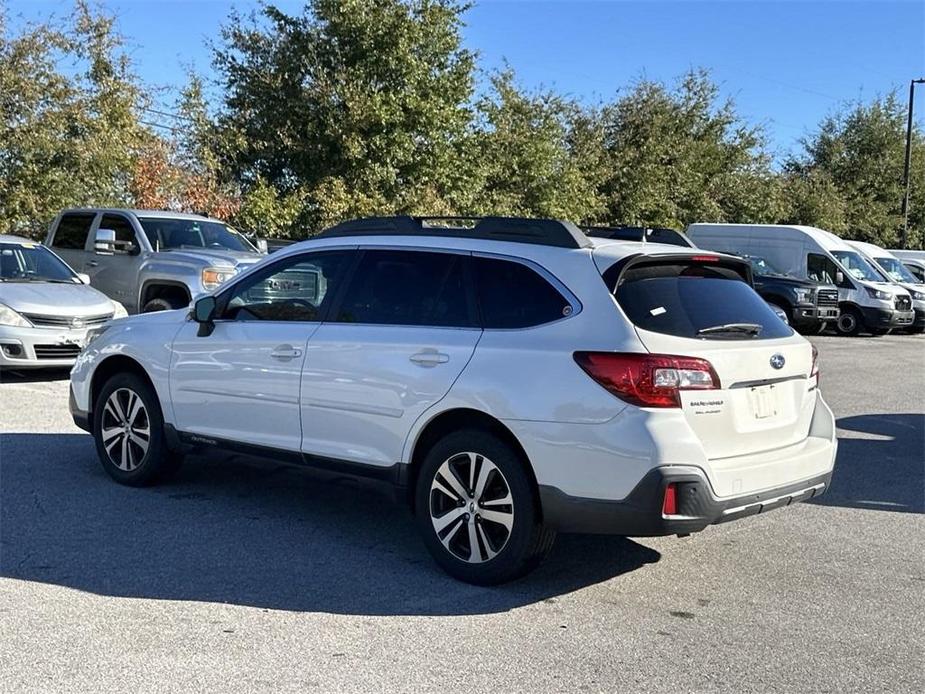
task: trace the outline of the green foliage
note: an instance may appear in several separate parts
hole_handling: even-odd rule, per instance
[[[476,56],[462,45],[461,33],[466,6],[455,0],[307,0],[300,14],[289,14],[270,4],[246,16],[233,12],[214,51],[218,100],[209,105],[207,84],[194,73],[182,88],[170,129],[152,129],[142,116],[152,99],[134,75],[112,19],[79,0],[69,20],[27,26],[14,35],[7,27],[0,0],[0,229],[38,234],[60,208],[81,205],[136,205],[208,212],[261,235],[300,238],[347,217],[401,213],[438,215],[495,214],[560,217],[586,223],[662,225],[681,228],[694,221],[810,223],[845,236],[896,246],[901,220],[905,104],[895,94],[848,106],[826,118],[780,172],[772,167],[762,128],[747,125],[705,72],[691,72],[673,85],[643,80],[605,104],[587,106],[550,90],[522,90],[510,68],[490,75],[476,97]],[[925,137],[914,129],[909,245],[925,245]]]
[[[60,208],[73,205],[126,203],[134,153],[150,135],[139,126],[134,108],[143,95],[109,17],[94,13],[83,0],[79,0],[71,17],[62,27],[49,24],[28,27],[15,37],[10,34],[0,9],[0,229],[41,235],[42,229]]]
[[[891,247],[897,247],[902,226],[903,166],[906,130],[906,106],[900,102],[895,92],[867,103],[858,103],[824,119],[815,135],[804,141],[804,155],[788,162],[787,169],[805,182],[795,187],[794,213],[830,225],[833,231],[844,231],[849,237]],[[917,127],[913,133],[912,195],[909,220],[911,245],[921,247],[925,239],[925,142]]]

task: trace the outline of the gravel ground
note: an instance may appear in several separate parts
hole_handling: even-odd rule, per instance
[[[889,336],[875,339],[814,338],[822,353],[822,390],[838,418],[840,449],[833,488],[818,501],[713,528],[689,538],[631,539],[561,535],[549,561],[523,581],[491,590],[465,586],[443,575],[428,558],[407,512],[374,490],[240,458],[191,460],[173,484],[150,489],[119,488],[103,474],[89,436],[72,426],[67,410],[67,374],[3,376],[0,393],[0,692],[397,691],[733,691],[925,691],[925,430],[925,337]]]

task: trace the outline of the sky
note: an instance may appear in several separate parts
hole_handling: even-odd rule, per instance
[[[847,102],[869,99],[897,88],[902,102],[907,103],[909,79],[925,77],[925,1],[851,1],[847,0],[752,2],[737,0],[716,1],[528,0],[480,0],[465,14],[464,45],[479,54],[479,67],[487,71],[509,63],[522,86],[552,88],[589,104],[612,99],[642,77],[671,83],[690,69],[707,68],[725,96],[733,98],[743,119],[765,127],[772,153],[778,161],[799,150],[799,139],[812,133],[822,118]],[[160,86],[181,85],[190,66],[207,75],[212,71],[208,41],[216,41],[232,6],[244,11],[257,5],[247,0],[104,0],[100,4],[117,17],[117,28],[126,38],[135,70],[146,83]],[[69,14],[72,0],[5,0],[12,25]],[[925,123],[925,87],[917,88],[916,121]],[[304,3],[297,0],[277,0],[274,5],[297,14]],[[166,91],[164,101],[168,107],[172,100]]]

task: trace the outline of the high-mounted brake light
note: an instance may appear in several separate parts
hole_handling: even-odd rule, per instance
[[[691,258],[692,261],[705,262],[719,262],[719,256],[701,255],[696,255]]]
[[[573,357],[580,367],[599,384],[614,395],[628,403],[643,407],[671,408],[680,407],[680,390],[711,390],[720,388],[719,379],[710,363],[704,359],[658,354],[595,352],[576,352]]]

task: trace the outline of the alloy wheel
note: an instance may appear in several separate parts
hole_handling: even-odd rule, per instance
[[[434,531],[445,548],[458,559],[470,563],[485,563],[499,554],[506,546],[511,534],[514,518],[514,504],[509,485],[499,468],[486,457],[471,451],[454,455],[441,464],[431,483],[429,510]]]
[[[112,392],[107,400],[102,415],[100,434],[104,448],[112,464],[121,470],[131,471],[137,468],[144,459],[149,447],[151,434],[148,413],[140,396],[130,388],[120,388]]]

